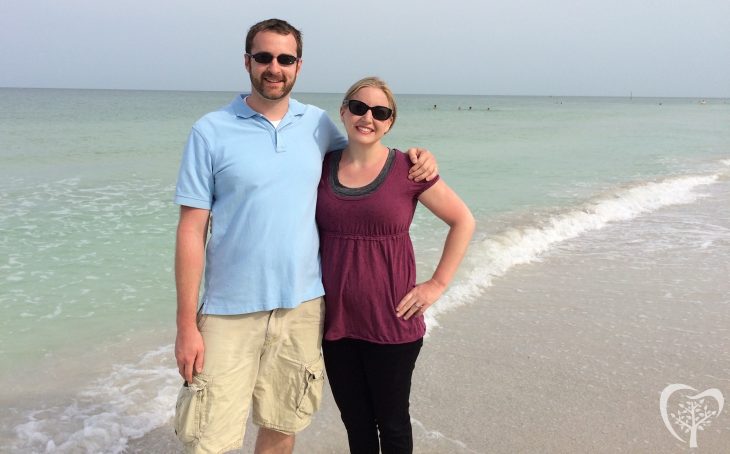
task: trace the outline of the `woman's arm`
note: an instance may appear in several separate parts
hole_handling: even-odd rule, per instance
[[[434,214],[450,226],[440,261],[431,279],[416,286],[404,297],[396,308],[398,317],[402,317],[406,320],[423,313],[439,298],[453,278],[458,266],[463,258],[475,228],[475,221],[469,209],[455,192],[440,180],[420,195],[419,200]]]

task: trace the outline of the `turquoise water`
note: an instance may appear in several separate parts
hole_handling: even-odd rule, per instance
[[[110,410],[117,418],[99,420],[94,426],[113,440],[95,447],[112,452],[122,439],[138,436],[164,422],[172,410],[167,401],[177,383],[169,346],[174,337],[175,298],[172,266],[177,207],[171,203],[181,150],[192,123],[203,113],[230,102],[230,93],[0,89],[0,311],[0,362],[11,365],[0,372],[0,385],[30,399],[2,399],[12,410],[2,421],[8,432],[0,435],[21,448],[46,444],[73,453],[74,443],[59,448],[59,437],[80,430],[72,423],[59,429],[49,423],[61,413],[72,421],[93,419],[98,403],[109,398],[108,392],[135,382],[135,392]],[[661,99],[491,97],[399,95],[399,117],[385,144],[396,147],[423,146],[435,152],[443,178],[465,199],[477,218],[478,230],[469,257],[442,306],[449,311],[478,300],[493,277],[508,273],[513,265],[534,259],[556,244],[612,222],[626,221],[664,206],[695,201],[697,190],[727,182],[730,163],[730,104],[727,100]],[[438,258],[445,228],[424,211],[418,212],[412,231],[422,278],[428,275]],[[297,99],[326,108],[338,124],[339,94],[298,94]],[[126,429],[127,417],[143,423],[132,432]],[[46,379],[34,372],[40,369],[57,371]],[[55,385],[80,376],[69,389]],[[429,321],[437,324],[436,310]],[[75,401],[78,392],[87,398]]]

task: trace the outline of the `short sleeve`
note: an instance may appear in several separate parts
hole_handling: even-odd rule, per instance
[[[440,178],[440,176],[436,176],[435,178],[430,181],[413,182],[414,190],[414,197],[417,198],[424,192],[435,184]]]
[[[413,194],[413,198],[417,198],[424,192],[435,184],[441,177],[437,175],[435,178],[430,181],[423,180],[418,182],[408,179],[410,190]],[[408,171],[414,164],[411,163],[408,154],[402,151],[403,158],[407,164]]]
[[[212,205],[214,190],[214,184],[212,160],[209,146],[202,135],[197,130],[192,129],[185,147],[179,172],[175,196],[175,203],[186,206],[210,210]]]

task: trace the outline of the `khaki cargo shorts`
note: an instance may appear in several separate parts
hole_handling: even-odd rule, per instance
[[[184,384],[178,395],[174,424],[176,433],[188,453],[219,453],[241,447],[251,401],[253,421],[256,425],[288,434],[296,433],[310,425],[312,414],[319,408],[324,380],[324,366],[321,354],[321,345],[324,316],[324,300],[318,297],[293,309],[278,309],[271,311],[231,316],[203,315],[198,323],[205,345],[204,367],[202,372],[194,377],[193,383]]]

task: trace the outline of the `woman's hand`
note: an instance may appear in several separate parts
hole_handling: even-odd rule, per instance
[[[439,283],[433,279],[431,279],[416,286],[401,300],[396,309],[397,313],[397,317],[407,320],[415,316],[422,315],[442,294],[447,286]]]

